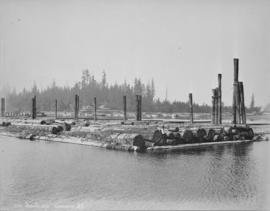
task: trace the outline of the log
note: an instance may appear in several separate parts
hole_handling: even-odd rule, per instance
[[[121,134],[117,133],[116,133],[109,136],[109,140],[114,143],[122,145],[136,146],[140,148],[141,149],[145,148],[145,142],[143,138],[140,134],[129,134],[123,133]]]
[[[192,143],[194,140],[194,136],[192,130],[186,129],[183,131],[183,135],[182,136],[185,143]]]
[[[205,129],[201,128],[199,128],[196,132],[196,137],[200,142],[204,141],[207,137],[207,133]]]
[[[156,130],[153,135],[152,140],[156,145],[161,145],[165,143],[166,139],[166,135],[163,134],[160,130]]]

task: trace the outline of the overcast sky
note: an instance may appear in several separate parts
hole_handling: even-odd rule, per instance
[[[102,71],[106,71],[109,83],[128,81],[133,82],[134,77],[139,77],[146,82],[154,78],[157,96],[164,100],[167,87],[169,100],[176,100],[187,101],[189,92],[193,93],[194,102],[211,104],[211,89],[217,86],[217,73],[223,73],[223,101],[229,106],[232,102],[233,64],[233,57],[239,57],[240,61],[239,72],[239,79],[244,82],[246,104],[249,105],[252,93],[255,93],[255,101],[257,105],[264,105],[270,101],[270,1],[255,0],[251,1],[237,1],[233,0],[215,1],[200,0],[196,1],[157,1],[124,1],[112,0],[108,1],[48,0],[0,0],[0,44],[1,48],[0,73],[0,87],[8,84],[18,90],[32,87],[34,80],[41,89],[51,84],[54,79],[58,85],[72,85],[80,79],[82,70],[87,69],[100,80]]]

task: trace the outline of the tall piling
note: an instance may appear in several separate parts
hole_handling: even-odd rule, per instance
[[[123,96],[123,105],[124,117],[124,121],[128,120],[127,119],[127,107],[126,96]]]
[[[77,119],[77,94],[75,94],[75,98],[74,111],[74,119]]]
[[[190,113],[190,122],[192,125],[194,121],[193,112],[193,100],[192,93],[189,93],[189,99]]]
[[[142,119],[142,95],[139,95],[139,100],[140,104],[139,102],[140,108],[139,106],[140,110],[139,112],[140,118],[140,122]]]
[[[239,82],[240,99],[241,105],[240,103],[241,118],[241,122],[242,124],[246,124],[246,112],[245,107],[244,92],[244,87],[243,82]]]
[[[141,107],[142,100],[141,95],[136,95],[136,119],[137,121],[141,121],[142,118],[140,117],[142,117],[141,112],[142,112]]]
[[[222,88],[221,86],[222,74],[218,74],[218,124],[222,124]]]
[[[218,117],[219,113],[218,104],[218,88],[215,88],[217,89],[213,89],[215,90],[214,93],[215,98],[213,99],[215,99],[214,103],[215,107],[215,124],[218,124]]]
[[[32,119],[36,119],[37,114],[36,107],[36,97],[35,95],[32,99]]]
[[[235,124],[239,123],[239,87],[238,82],[239,66],[239,60],[238,58],[234,58],[234,75],[233,92],[233,106],[232,104],[233,110],[233,124]]]
[[[97,121],[97,101],[95,96],[94,99],[94,120]]]
[[[1,98],[1,116],[4,117],[5,115],[5,108],[6,110],[5,102],[5,98],[3,98],[5,97]]]
[[[55,119],[57,119],[58,106],[57,108],[58,105],[57,104],[57,98],[55,101]]]
[[[77,94],[75,94],[75,112],[74,110],[75,116],[74,114],[76,120],[77,118],[78,120],[79,108],[79,95]]]
[[[212,121],[211,119],[212,124],[216,124],[215,119],[216,118],[215,115],[216,114],[215,109],[215,89],[212,89],[212,115],[211,113]]]

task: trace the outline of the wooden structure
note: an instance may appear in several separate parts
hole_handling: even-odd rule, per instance
[[[5,108],[6,110],[5,102],[5,98],[1,98],[1,116],[4,117],[5,115]]]
[[[76,120],[77,118],[78,120],[79,110],[79,95],[76,94],[75,97],[75,112],[74,110],[75,114],[74,116]]]
[[[218,74],[218,103],[217,101],[218,105],[218,122],[217,122],[218,124],[222,124],[222,92],[221,83],[222,75],[220,74]]]
[[[192,93],[189,93],[189,99],[190,113],[190,122],[192,125],[194,120],[193,111],[193,100]]]
[[[218,87],[212,90],[213,93],[212,98],[212,124],[222,124],[222,91],[221,84],[222,74],[218,74]]]
[[[57,108],[58,110],[57,105],[57,98],[55,101],[55,119],[57,119]]]
[[[95,96],[94,98],[94,119],[96,122],[97,118],[97,101]]]
[[[244,87],[243,82],[239,82],[238,78],[239,74],[239,60],[238,58],[234,58],[234,74],[233,93],[233,103],[232,108],[233,106],[233,124],[246,124],[246,116],[244,98]]]
[[[36,97],[35,95],[32,99],[32,119],[36,119],[37,115],[36,102]]]
[[[124,117],[124,121],[128,120],[127,119],[127,105],[126,96],[123,96],[123,105]]]
[[[142,96],[140,95],[136,95],[136,119],[137,121],[141,121],[142,119]]]

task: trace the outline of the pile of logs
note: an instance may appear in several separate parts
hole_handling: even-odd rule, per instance
[[[191,128],[180,131],[160,130],[156,130],[153,135],[151,140],[145,139],[146,146],[154,146],[173,145],[193,143],[211,142],[220,141],[229,141],[245,139],[249,140],[253,139],[254,135],[253,129],[246,126],[230,126],[230,127],[208,128],[210,129],[198,128]]]

